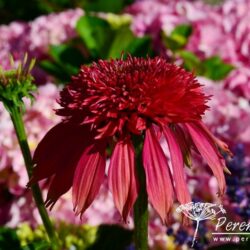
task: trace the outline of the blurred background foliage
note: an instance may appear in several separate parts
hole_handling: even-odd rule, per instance
[[[131,244],[132,240],[132,231],[123,228],[119,226],[113,225],[102,225],[97,228],[92,226],[86,225],[74,225],[72,224],[60,223],[57,228],[58,235],[61,240],[62,245],[60,249],[89,250],[111,250],[111,245],[113,250],[124,250]],[[0,250],[50,250],[48,243],[45,239],[46,239],[46,234],[44,230],[43,226],[39,226],[35,229],[31,228],[27,223],[22,223],[17,229],[13,229],[5,227],[0,227]]]
[[[127,15],[119,15],[125,7],[133,2],[133,0],[48,0],[41,1],[37,0],[22,1],[16,0],[0,0],[0,23],[6,23],[19,20],[26,21],[31,20],[43,14],[62,11],[66,9],[79,7],[84,9],[85,14],[78,22],[76,26],[77,37],[63,44],[50,46],[48,57],[39,62],[39,66],[50,75],[53,76],[53,80],[60,83],[65,83],[69,81],[72,75],[78,74],[80,65],[85,64],[89,64],[98,59],[120,58],[123,52],[125,58],[128,53],[134,56],[154,56],[160,53],[154,47],[154,42],[149,36],[137,37],[131,32],[130,25],[131,21]],[[224,79],[234,68],[233,66],[224,62],[217,56],[206,58],[202,60],[193,53],[184,49],[192,32],[192,27],[186,24],[177,26],[169,35],[162,33],[162,44],[173,53],[173,61],[177,58],[181,58],[186,69],[190,71],[194,71],[197,75],[204,76],[212,80],[218,81]],[[212,4],[221,2],[221,0],[203,0]],[[105,18],[98,17],[96,12],[107,13]]]
[[[130,18],[126,15],[118,15],[110,14],[106,15],[104,19],[94,15],[86,14],[79,19],[76,26],[76,30],[78,37],[71,40],[66,43],[59,45],[50,46],[49,53],[49,57],[41,61],[39,66],[49,74],[54,77],[54,81],[61,83],[66,83],[70,80],[71,76],[77,74],[81,65],[87,65],[99,59],[105,59],[125,57],[129,54],[140,57],[155,56],[159,53],[155,47],[152,37],[146,35],[142,37],[136,37],[132,32],[130,28]],[[182,60],[184,66],[187,70],[195,72],[196,75],[204,76],[212,80],[219,81],[225,78],[234,68],[234,66],[224,62],[219,56],[213,56],[205,59],[201,59],[193,53],[184,49],[192,32],[192,26],[185,24],[177,25],[169,35],[162,33],[161,37],[163,45],[171,51],[172,55],[171,61],[174,61],[179,58]]]
[[[8,1],[10,0],[0,0],[0,24],[8,23],[14,20],[27,21],[31,20],[40,15],[47,14],[54,12],[59,12],[71,8],[75,8],[79,7],[84,9],[86,11],[103,12],[107,12],[118,13],[122,11],[126,5],[130,4],[134,1],[130,0],[30,0],[26,1],[14,0]]]
[[[30,0],[26,1],[14,0],[0,0],[0,24],[5,24],[10,22],[14,20],[27,21],[32,20],[36,17],[40,15],[47,14],[54,12],[58,12],[62,11],[66,9],[79,7],[84,9],[85,11],[104,12],[120,13],[125,7],[133,2],[133,0]],[[217,4],[224,1],[222,0],[204,0],[204,2],[211,4]]]
[[[81,64],[89,64],[94,61],[100,59],[119,58],[124,51],[124,57],[128,53],[135,56],[141,56],[152,55],[151,40],[149,36],[139,37],[135,37],[130,28],[125,15],[125,22],[123,21],[124,17],[120,17],[121,21],[117,28],[117,21],[115,27],[109,19],[105,20],[95,16],[85,15],[80,18],[76,26],[76,30],[79,36],[79,37],[64,44],[50,47],[48,59],[41,61],[40,66],[50,74],[54,76],[60,83],[69,81],[71,76],[77,73]]]

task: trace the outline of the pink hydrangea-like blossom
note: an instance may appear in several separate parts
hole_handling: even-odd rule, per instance
[[[206,57],[214,55],[218,55],[227,62],[233,64],[236,68],[224,82],[224,87],[231,90],[235,95],[250,99],[250,87],[249,83],[250,69],[249,67],[250,63],[250,29],[249,25],[250,19],[249,15],[250,7],[250,2],[247,0],[233,0],[231,1],[226,1],[219,7],[210,9],[208,12],[204,12],[204,16],[192,23],[194,32],[187,47],[190,50],[203,57]]]
[[[209,102],[210,110],[207,114],[205,118],[205,122],[208,126],[213,132],[215,134],[231,145],[235,145],[235,142],[245,144],[249,150],[250,148],[250,126],[247,124],[250,124],[250,106],[248,100],[242,97],[238,98],[230,91],[224,89],[222,85],[216,85],[206,79],[200,77],[200,81],[207,85],[206,92],[214,96]]]
[[[19,57],[19,53],[22,52],[22,57],[26,50],[27,51],[29,46],[29,42],[27,36],[26,36],[29,30],[29,25],[26,23],[16,22],[14,22],[8,25],[1,25],[0,28],[0,51],[1,65],[4,69],[8,69],[10,67],[9,60],[9,54],[11,54],[15,57]]]
[[[154,37],[159,36],[161,30],[168,36],[176,25],[184,23],[188,23],[193,27],[193,31],[186,48],[202,58],[218,55],[227,62],[233,64],[236,68],[231,74],[224,84],[224,87],[233,91],[237,96],[246,97],[249,101],[250,92],[249,88],[250,42],[250,30],[249,26],[250,18],[249,14],[250,8],[250,4],[249,0],[235,0],[225,1],[219,5],[212,6],[204,3],[203,1],[196,1],[192,2],[184,0],[178,1],[157,0],[157,1],[144,0],[136,2],[127,9],[128,13],[132,14],[133,18],[132,29],[136,34],[140,36],[146,33],[150,34]]]
[[[180,17],[177,12],[175,8],[175,3],[171,1],[167,3],[162,1],[138,1],[125,10],[133,16],[132,29],[136,35],[141,36],[148,33],[154,35],[158,33],[163,28],[169,32],[178,24],[185,22],[187,19],[184,17]]]
[[[48,51],[48,45],[57,45],[62,43],[75,37],[76,36],[75,27],[77,21],[83,14],[83,10],[79,9],[69,10],[59,13],[55,14],[51,14],[47,16],[41,16],[37,18],[29,24],[30,28],[28,37],[29,41],[29,50],[33,52],[32,55],[38,57],[38,58]]]
[[[15,60],[21,59],[26,52],[32,57],[36,57],[38,60],[43,58],[47,55],[48,51],[50,45],[57,45],[62,43],[76,36],[75,30],[75,26],[77,21],[84,13],[82,9],[76,9],[72,10],[68,10],[60,13],[53,13],[46,16],[41,16],[32,21],[27,23],[21,22],[13,22],[8,25],[0,25],[0,50],[1,66],[6,69],[9,68],[9,54],[13,55]]]
[[[224,88],[231,91],[233,93],[237,96],[245,98],[249,101],[250,99],[250,67],[247,65],[243,66],[240,66],[232,72],[231,73],[227,79],[225,79],[224,84]]]

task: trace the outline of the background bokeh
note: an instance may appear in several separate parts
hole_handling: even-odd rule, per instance
[[[81,64],[89,64],[99,59],[119,58],[122,53],[145,57],[160,55],[170,62],[176,63],[195,73],[202,84],[206,93],[213,95],[209,103],[210,109],[204,116],[204,121],[213,133],[229,145],[234,154],[233,159],[225,158],[232,175],[226,175],[227,185],[226,195],[220,200],[217,196],[217,183],[207,166],[197,157],[193,158],[192,169],[187,169],[188,177],[188,185],[194,201],[217,203],[222,203],[227,212],[227,220],[248,222],[250,217],[250,105],[250,0],[205,1],[171,0],[93,0],[55,0],[37,1],[0,0],[0,64],[5,69],[9,68],[9,54],[11,53],[16,61],[22,59],[25,52],[38,60],[33,72],[38,89],[35,94],[36,100],[32,105],[26,100],[27,110],[24,117],[30,146],[33,152],[38,143],[48,130],[60,120],[53,111],[57,106],[57,99],[59,91],[79,69]],[[32,201],[30,190],[26,188],[28,179],[9,115],[0,102],[0,250],[11,249],[15,250],[46,249],[45,234],[37,211]],[[112,196],[104,184],[96,200],[84,215],[82,221],[72,213],[71,192],[63,196],[50,213],[66,249],[134,250],[132,242],[133,221],[124,225],[113,203]],[[176,202],[170,225],[164,226],[150,207],[150,248],[155,250],[174,249],[190,249],[195,223],[185,227],[181,223],[181,216],[175,212]],[[198,241],[194,249],[249,249],[249,245],[243,242],[239,244],[218,242],[214,242],[211,235],[215,225],[214,221],[205,221],[200,225]],[[41,183],[45,196],[47,183]]]

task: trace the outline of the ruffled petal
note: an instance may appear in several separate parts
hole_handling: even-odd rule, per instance
[[[94,143],[86,148],[82,154],[77,164],[76,169],[74,176],[72,193],[73,195],[73,199],[74,211],[78,214],[83,214],[84,212],[90,205],[98,193],[104,178],[105,172],[105,168],[106,160],[105,153],[106,143],[103,141],[99,141]]]
[[[225,177],[223,171],[224,166],[225,168],[225,162],[219,152],[214,142],[214,141],[208,133],[203,127],[198,124],[200,123],[186,123],[185,126],[191,136],[194,143],[201,155],[207,162],[211,169],[213,173],[217,179],[219,187],[219,193],[220,195],[224,194],[225,190]]]
[[[171,130],[168,126],[164,126],[166,127],[163,127],[163,132],[168,144],[170,153],[172,166],[174,183],[175,185],[175,189],[177,198],[180,203],[185,204],[191,201],[190,193],[189,193],[186,182],[184,172],[184,164],[181,150],[176,138]]]
[[[173,190],[168,163],[163,151],[160,145],[152,128],[147,128],[145,138],[143,149],[143,163],[146,175],[147,192],[148,192],[149,199],[153,206],[159,214],[163,221],[167,222],[169,212],[173,203]]]
[[[110,166],[108,175],[109,181],[109,187],[113,195],[115,204],[120,213],[126,222],[131,209],[133,206],[138,194],[137,185],[135,165],[135,154],[133,146],[130,140],[126,138],[126,140],[118,142],[115,147],[110,161]]]

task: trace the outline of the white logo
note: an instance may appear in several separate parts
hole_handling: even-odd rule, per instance
[[[176,210],[179,213],[183,212],[182,213],[186,216],[192,220],[196,221],[196,227],[195,232],[193,237],[192,246],[190,247],[193,247],[196,239],[200,221],[207,220],[214,220],[219,213],[224,213],[225,215],[226,211],[221,204],[204,203],[200,202],[191,202],[189,203],[180,205]]]

